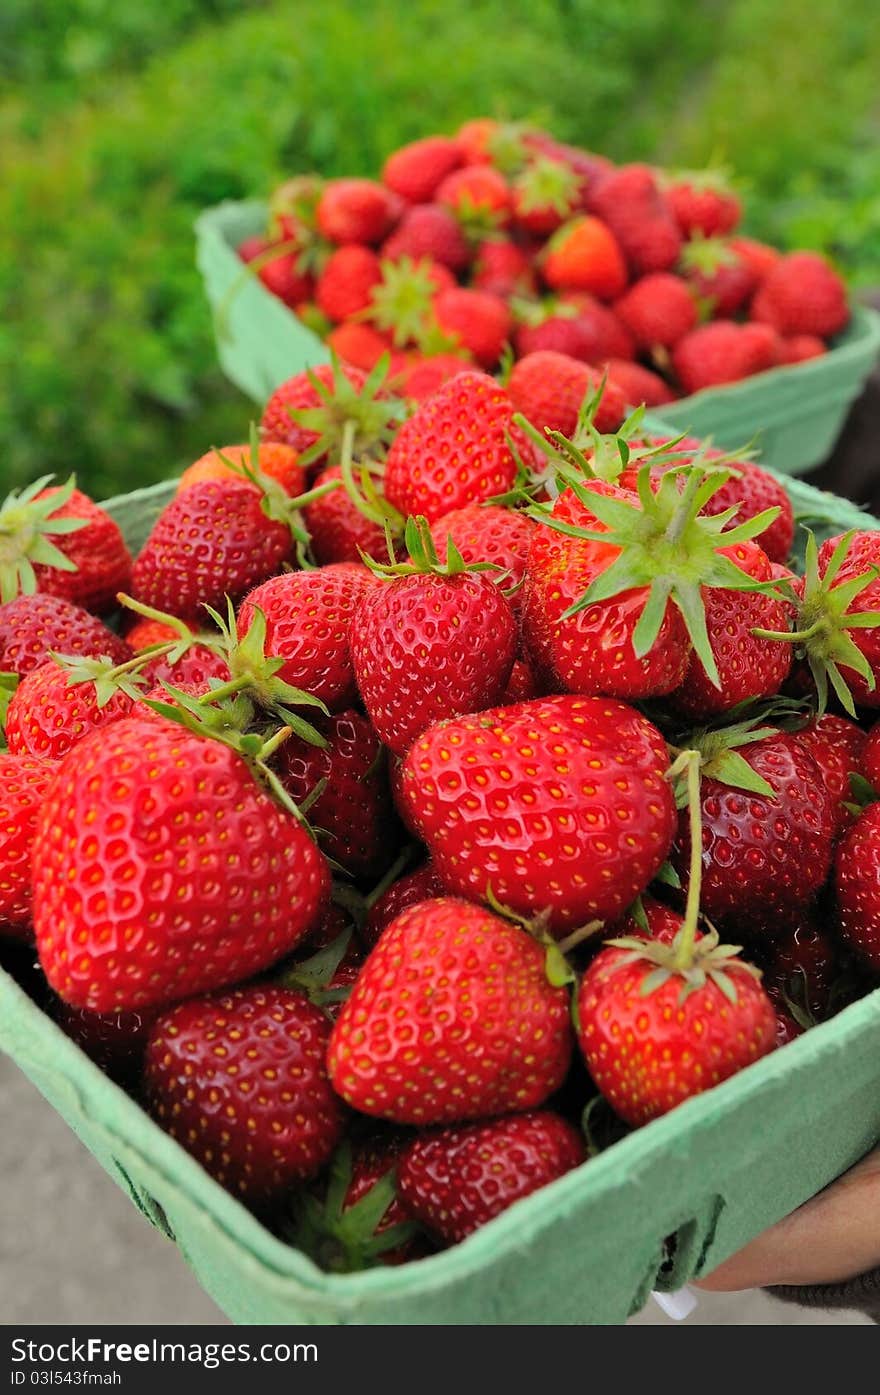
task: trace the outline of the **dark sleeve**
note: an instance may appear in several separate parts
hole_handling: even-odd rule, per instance
[[[768,1287],[766,1291],[773,1297],[811,1308],[861,1311],[876,1323],[880,1323],[880,1269],[876,1269],[842,1283],[811,1286],[784,1286]]]

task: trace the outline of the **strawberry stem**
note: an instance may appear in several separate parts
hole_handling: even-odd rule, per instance
[[[681,752],[667,773],[667,778],[674,778],[686,770],[687,797],[690,825],[690,851],[688,888],[684,921],[676,939],[676,949],[672,967],[678,970],[690,969],[694,960],[694,948],[699,917],[702,868],[702,825],[700,796],[701,782],[701,757],[698,751],[690,749]]]

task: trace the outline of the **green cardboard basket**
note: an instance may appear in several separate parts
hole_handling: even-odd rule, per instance
[[[243,1324],[619,1324],[643,1304],[652,1288],[674,1289],[712,1268],[759,1232],[806,1200],[860,1158],[880,1139],[880,990],[709,1092],[641,1129],[558,1181],[512,1207],[460,1245],[423,1261],[346,1276],[331,1276],[272,1235],[91,1062],[36,1005],[10,975],[0,971],[0,1042],[149,1220],[175,1241],[205,1289],[233,1320]],[[799,513],[825,535],[854,526],[880,528],[854,506],[799,482],[787,482]],[[136,550],[175,486],[165,484],[114,499],[108,506]]]
[[[880,352],[880,314],[859,307],[829,353],[819,359],[772,370],[735,384],[701,391],[654,413],[655,424],[666,424],[673,435],[685,431],[708,437],[726,449],[736,449],[755,438],[762,462],[785,474],[800,475],[821,463],[832,451],[853,400],[857,397]],[[254,202],[226,202],[202,214],[196,222],[197,259],[213,314],[218,353],[225,375],[261,406],[279,383],[296,372],[329,359],[326,345],[244,268],[235,251],[245,237],[264,230],[267,206]]]

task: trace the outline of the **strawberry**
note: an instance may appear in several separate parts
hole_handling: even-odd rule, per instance
[[[443,1244],[457,1243],[519,1200],[560,1177],[584,1161],[585,1151],[582,1137],[565,1119],[549,1111],[535,1111],[498,1119],[428,1131],[413,1140],[405,1150],[398,1169],[398,1188],[407,1213],[415,1217]]]
[[[352,454],[357,458],[388,442],[393,437],[393,425],[401,418],[400,406],[384,389],[379,368],[368,376],[358,368],[337,361],[298,373],[280,385],[271,396],[263,413],[261,429],[264,439],[284,442],[301,452],[301,464],[308,465],[334,453],[338,461],[346,430],[353,424]]]
[[[349,320],[335,326],[327,333],[325,341],[329,349],[349,365],[366,373],[372,371],[386,355],[392,355],[392,345],[390,339],[367,324]],[[395,371],[389,366],[389,376]]]
[[[232,444],[206,453],[183,471],[178,482],[178,493],[191,486],[211,480],[236,478],[236,468],[251,467],[252,449],[249,444]],[[307,486],[306,470],[299,464],[298,454],[292,447],[276,442],[262,442],[257,449],[257,463],[261,473],[278,482],[288,495],[295,496],[303,493]]]
[[[440,563],[428,529],[410,520],[404,537],[411,560],[386,568],[383,580],[365,592],[352,619],[350,637],[352,661],[362,701],[381,741],[397,754],[404,755],[414,741],[432,722],[489,707],[503,696],[515,655],[517,636],[513,611],[496,584],[480,571],[480,562],[468,570],[453,543],[447,546],[445,563]]]
[[[399,389],[402,395],[413,402],[420,403],[431,397],[453,378],[469,367],[468,362],[460,356],[451,354],[437,354],[428,356],[414,356],[399,378]]]
[[[417,204],[431,202],[446,176],[459,167],[462,161],[462,153],[457,141],[446,136],[434,135],[417,140],[400,147],[390,155],[383,166],[382,175],[383,182],[408,203]]]
[[[645,888],[669,852],[676,821],[672,793],[664,776],[669,756],[659,731],[635,710],[613,700],[564,696],[546,698],[466,716],[432,727],[414,743],[404,763],[401,786],[405,810],[428,847],[440,878],[450,892],[478,899],[490,894],[521,916],[545,912],[554,931],[620,915]]]
[[[452,210],[467,235],[488,234],[504,227],[510,222],[512,207],[512,193],[507,180],[495,169],[486,165],[472,165],[452,171],[440,184],[436,192],[437,203]]]
[[[621,392],[627,405],[636,406],[643,403],[649,407],[658,407],[676,400],[676,395],[659,375],[642,365],[617,358],[608,358],[602,366],[607,372],[611,383]]]
[[[236,600],[250,588],[277,570],[292,553],[293,542],[289,523],[284,521],[284,509],[278,506],[274,517],[263,509],[276,503],[246,480],[212,480],[185,490],[164,507],[135,563],[132,575],[132,593],[136,600],[156,609],[171,610],[186,620],[199,621],[205,606],[222,607],[226,595]]]
[[[291,250],[287,241],[280,244],[266,243],[260,253],[257,274],[265,287],[291,309],[296,309],[300,303],[309,299],[313,290],[313,280],[308,271],[303,269],[300,250]],[[257,262],[257,257],[246,257],[247,262]],[[273,246],[278,246],[278,253],[272,257]]]
[[[263,766],[250,764],[231,747],[167,721],[144,721],[134,715],[86,735],[65,757],[40,812],[34,844],[34,924],[41,963],[52,988],[70,1004],[99,1012],[123,1011],[171,1002],[252,976],[289,952],[312,927],[328,889],[327,865],[296,818],[273,801],[254,775]]]
[[[514,406],[506,392],[491,377],[468,368],[451,379],[420,406],[398,432],[387,456],[385,480],[386,497],[402,515],[424,515],[430,524],[452,510],[509,492],[516,478],[517,465],[508,440],[525,450],[524,438],[512,425]]]
[[[716,171],[701,171],[677,177],[665,186],[665,198],[682,233],[688,239],[696,235],[710,238],[730,233],[741,219],[741,202],[728,186],[723,173]]]
[[[701,784],[702,848],[702,885],[701,908],[711,922],[775,936],[794,923],[824,883],[830,870],[835,822],[835,798],[826,788],[823,772],[795,733],[776,732],[742,744],[736,752],[740,764],[751,768],[744,772],[745,788],[712,776],[713,764],[706,765]],[[684,813],[672,862],[685,882],[690,852],[689,815]]]
[[[333,1028],[328,1055],[329,1076],[337,1094],[362,1113],[397,1123],[425,1125],[456,1122],[536,1107],[558,1088],[567,1073],[572,1048],[567,989],[552,986],[545,973],[545,951],[524,929],[468,902],[449,897],[412,906],[387,927],[369,957]]]
[[[582,291],[562,291],[559,297],[559,314],[565,316],[573,311],[586,347],[586,339],[589,338],[589,352],[581,352],[581,356],[594,365],[606,358],[632,359],[635,355],[636,347],[630,332],[612,309],[598,301],[594,296]]]
[[[356,178],[342,178],[326,181],[317,204],[316,217],[318,231],[330,241],[339,244],[378,244],[388,235],[400,215],[402,202],[391,190],[371,180]]]
[[[865,743],[862,749],[858,769],[876,791],[880,792],[880,723],[875,723],[868,732]]]
[[[764,278],[752,302],[751,313],[753,319],[768,324],[782,336],[813,335],[826,339],[843,329],[850,317],[845,284],[824,258],[815,252],[799,251],[782,256]]]
[[[63,487],[45,487],[52,476],[45,476],[24,490],[11,492],[0,508],[0,604],[13,600],[19,593],[53,595],[90,611],[104,612],[114,607],[116,593],[127,586],[131,570],[131,558],[117,523],[108,514],[74,486],[72,479]]]
[[[138,657],[115,669],[110,661],[94,659],[71,660],[63,663],[53,659],[26,675],[11,698],[6,717],[7,744],[11,752],[43,760],[58,761],[88,732],[116,721],[129,714],[139,691],[136,668],[145,666],[146,660]]]
[[[626,288],[628,277],[623,254],[611,230],[596,218],[584,215],[571,220],[560,227],[547,244],[541,271],[546,284],[555,289],[574,289],[588,292],[603,300],[616,300]]]
[[[291,1188],[315,1176],[329,1159],[343,1130],[343,1111],[329,1084],[324,1062],[329,1026],[326,1016],[301,993],[271,986],[255,986],[184,1002],[158,1018],[151,1029],[146,1050],[145,1084],[150,1109],[157,1121],[227,1189],[251,1206],[259,1207],[281,1199]]]
[[[771,368],[777,362],[778,338],[767,326],[743,325],[720,319],[694,329],[680,339],[673,350],[672,359],[674,371],[685,393],[695,393],[705,388],[736,381]]]
[[[437,202],[413,206],[404,213],[397,227],[381,248],[381,257],[395,262],[406,256],[414,262],[426,257],[445,266],[453,272],[460,273],[466,268],[471,258],[467,241],[457,220],[450,210]]]
[[[371,906],[368,917],[360,932],[360,938],[368,950],[374,947],[385,928],[406,910],[419,903],[444,896],[443,886],[432,864],[429,860],[418,868],[395,881]]]
[[[96,617],[70,602],[53,595],[23,595],[0,606],[0,672],[11,672],[23,676],[47,661],[53,651],[80,657],[107,657],[117,664],[124,663],[133,656],[127,644]]]
[[[880,970],[880,804],[872,803],[861,814],[839,842],[834,863],[834,883],[838,912],[838,927],[845,944],[854,951],[860,961],[874,973]]]
[[[274,577],[248,593],[238,612],[239,636],[246,636],[258,611],[266,618],[266,653],[284,661],[276,676],[283,682],[307,693],[336,709],[348,708],[357,695],[347,632],[355,611],[367,591],[375,584],[368,569],[360,565],[343,563],[305,572],[293,572]]]
[[[766,510],[777,509],[779,514],[754,539],[772,562],[784,563],[791,553],[795,529],[793,509],[790,497],[780,481],[758,466],[747,461],[733,460],[731,464],[731,476],[704,505],[703,513],[716,515],[736,505],[737,513],[727,526],[732,527],[757,516]],[[715,457],[711,452],[706,452],[706,460],[709,465]]]
[[[802,334],[784,338],[781,342],[779,354],[779,363],[785,365],[799,363],[822,356],[828,352],[827,347],[823,340],[816,335]]]
[[[286,741],[280,750],[277,765],[279,776],[295,803],[301,806],[323,780],[326,786],[309,807],[309,819],[328,836],[322,841],[327,854],[355,879],[374,878],[385,869],[393,856],[395,844],[395,822],[381,745],[369,721],[355,710],[347,710],[315,723],[328,745],[321,749],[295,736]]]
[[[581,411],[599,389],[602,381],[598,371],[566,355],[546,350],[527,354],[514,365],[508,384],[508,391],[513,404],[539,431],[552,430],[571,436],[575,433]],[[606,380],[592,418],[595,428],[602,433],[615,431],[621,424],[625,413],[623,394],[611,383]]]
[[[40,806],[46,797],[57,767],[45,761],[0,750],[0,942],[9,937],[30,939],[32,890],[31,855]]]
[[[830,713],[814,716],[794,734],[810,753],[822,773],[825,786],[834,801],[835,829],[837,837],[854,822],[855,816],[846,806],[851,799],[850,777],[852,773],[867,772],[863,763],[867,754],[869,738],[863,730],[853,722]]]
[[[375,558],[385,555],[386,543],[383,525],[368,508],[365,512],[343,487],[321,496],[304,509],[304,518],[309,535],[312,555],[320,568],[335,563],[358,563],[362,553]],[[314,481],[316,490],[329,481],[344,479],[341,466],[333,466],[321,472]]]
[[[511,316],[506,304],[496,296],[481,291],[455,287],[441,292],[434,301],[433,308],[435,319],[442,333],[453,341],[453,347],[461,348],[470,353],[480,366],[487,369],[494,367],[500,358],[511,329]]]
[[[783,256],[779,250],[765,243],[749,238],[738,236],[730,240],[729,246],[751,269],[759,285]]]
[[[580,207],[580,181],[575,171],[565,161],[538,155],[514,180],[512,188],[512,201],[514,221],[530,235],[541,238],[549,236]]]
[[[371,303],[372,290],[381,282],[380,262],[376,254],[368,247],[353,243],[339,247],[325,262],[315,288],[315,299],[322,312],[332,321],[339,322],[367,309]]]
[[[557,311],[542,318],[532,317],[518,326],[515,335],[515,345],[518,358],[542,350],[553,350],[594,365],[615,352],[629,358],[635,351],[635,345],[627,329],[609,308],[584,293],[577,293],[577,304],[560,300]]]
[[[710,309],[713,317],[729,319],[745,306],[759,284],[759,275],[746,256],[736,250],[733,242],[716,238],[698,238],[686,244],[681,257],[680,268],[685,280],[699,300]]]
[[[613,234],[634,274],[639,275],[671,269],[678,261],[682,245],[681,233],[669,205],[660,190],[653,171],[644,164],[631,164],[619,168],[606,176],[588,192],[589,211],[604,221]]]
[[[774,1005],[776,1018],[776,1044],[777,1048],[784,1046],[803,1034],[805,1028],[786,1011]]]
[[[808,913],[770,946],[769,964],[765,973],[764,984],[778,1011],[788,1002],[820,1017],[826,1012],[837,969],[837,955],[833,937],[816,922],[815,917]]]
[[[509,706],[534,699],[544,695],[543,689],[536,672],[531,664],[527,660],[517,659],[514,663],[509,680],[501,701],[502,705]]]
[[[449,512],[431,526],[431,535],[435,548],[442,557],[446,553],[447,539],[451,539],[466,564],[490,562],[500,570],[486,573],[487,577],[507,592],[515,614],[518,608],[518,595],[525,573],[526,562],[535,524],[527,515],[512,509],[494,505],[474,505]]]
[[[142,670],[144,680],[155,687],[168,683],[178,688],[191,685],[201,692],[207,691],[214,679],[223,684],[230,678],[227,656],[212,643],[202,643],[195,637],[181,652],[180,644],[171,653],[155,656]]]
[[[630,331],[639,349],[649,351],[658,347],[670,349],[697,324],[697,312],[695,302],[685,282],[679,277],[665,271],[644,276],[615,303],[614,311]]]
[[[711,681],[696,653],[692,653],[682,684],[668,698],[672,707],[693,721],[703,721],[729,710],[741,703],[771,697],[779,691],[791,668],[791,645],[755,635],[755,629],[779,631],[787,628],[786,604],[773,596],[756,592],[713,587],[704,596],[705,621],[709,640],[716,663],[719,686]],[[771,581],[771,568],[767,556],[754,541],[745,541],[733,547],[720,549],[720,555],[728,557],[742,572],[760,582]]]
[[[397,261],[384,260],[380,263],[381,281],[373,288],[369,317],[379,329],[390,336],[390,343],[399,347],[421,342],[431,318],[434,301],[439,294],[457,286],[451,271],[445,266],[426,257],[415,262],[407,256],[403,256]]]
[[[139,1085],[143,1070],[144,1055],[148,1036],[160,1009],[152,1008],[144,1011],[101,1014],[73,1007],[57,997],[52,1005],[53,1015],[58,1025],[100,1069],[118,1083],[127,1088]]]
[[[686,1099],[713,1087],[774,1049],[776,1042],[776,1016],[756,970],[720,947],[715,933],[687,937],[686,921],[671,945],[629,936],[607,943],[586,970],[578,994],[579,1044],[593,1080],[616,1113],[630,1125],[639,1126],[670,1111]]]
[[[483,241],[477,246],[471,283],[473,288],[506,299],[514,295],[529,295],[535,291],[536,283],[530,260],[525,251],[509,239],[496,236]]]
[[[513,123],[504,123],[492,118],[475,118],[464,123],[456,133],[455,139],[462,153],[464,164],[495,164],[499,169],[517,171],[528,157],[528,147],[526,141],[527,129]]]

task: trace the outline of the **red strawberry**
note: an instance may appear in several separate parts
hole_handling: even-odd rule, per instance
[[[580,207],[580,181],[575,171],[564,161],[539,155],[515,179],[512,189],[513,215],[518,225],[528,233],[538,238],[549,236]]]
[[[572,1043],[567,990],[552,986],[545,975],[545,950],[518,926],[465,901],[445,897],[411,907],[387,927],[369,957],[333,1029],[328,1056],[330,1078],[337,1093],[360,1112],[404,1124],[439,1124],[528,1109],[540,1104],[562,1083],[569,1065]]]
[[[660,731],[634,710],[614,700],[562,696],[495,709],[434,726],[415,742],[404,763],[402,785],[406,810],[429,849],[440,877],[451,892],[482,899],[489,888],[498,902],[525,916],[546,911],[555,930],[619,916],[647,885],[667,855],[675,827],[674,801],[664,774],[669,760]]]
[[[727,527],[734,527],[767,509],[776,508],[780,511],[775,519],[754,540],[773,562],[784,563],[790,555],[794,537],[794,517],[791,499],[780,481],[761,468],[747,461],[733,461],[731,478],[713,495],[704,507],[703,513],[715,515],[735,505],[739,511]],[[711,466],[713,457],[710,451],[705,458]]]
[[[666,186],[665,197],[682,233],[689,239],[697,235],[708,238],[728,233],[736,227],[741,215],[741,205],[739,199],[727,186],[723,176],[713,171],[701,172],[677,179]]]
[[[245,470],[252,468],[253,452],[252,444],[232,444],[207,452],[182,472],[178,482],[178,493],[194,484],[213,479],[227,480],[231,477],[240,479],[246,477]],[[307,487],[307,474],[299,462],[298,453],[290,446],[276,442],[263,442],[256,447],[257,468],[264,475],[278,482],[289,496],[301,495]]]
[[[696,653],[692,654],[681,686],[671,694],[669,700],[674,709],[694,721],[703,721],[729,710],[740,703],[770,697],[777,693],[788,675],[792,661],[791,644],[777,640],[762,638],[753,633],[757,629],[780,632],[788,629],[786,604],[774,596],[713,586],[704,596],[705,620],[710,644],[716,661],[720,686],[711,681]],[[760,582],[771,580],[771,568],[767,556],[756,543],[747,541],[733,547],[720,549],[721,556],[728,556],[742,572]]]
[[[657,347],[670,349],[697,324],[697,312],[695,302],[686,284],[680,277],[664,272],[643,276],[615,305],[614,310],[630,331],[640,349],[649,351]]]
[[[142,670],[145,681],[155,687],[167,683],[179,688],[192,686],[203,692],[210,688],[212,678],[224,683],[230,679],[227,657],[221,652],[205,643],[195,642],[195,638],[179,656],[174,652],[152,659]]]
[[[676,401],[676,395],[659,375],[639,364],[616,358],[609,358],[603,366],[614,386],[620,390],[627,405],[636,406],[642,403],[649,407],[659,406]]]
[[[825,259],[817,253],[802,251],[782,256],[764,279],[752,303],[751,318],[768,324],[783,336],[810,335],[826,338],[838,333],[847,323],[850,316],[845,284]]]
[[[514,663],[509,680],[501,701],[503,706],[508,706],[531,700],[544,695],[538,676],[531,664],[527,660],[517,659]]]
[[[510,508],[492,505],[469,505],[443,516],[432,525],[431,534],[436,550],[441,557],[445,555],[449,536],[466,563],[490,562],[501,570],[485,574],[505,591],[516,588],[508,598],[515,612],[518,608],[518,595],[525,573],[526,562],[535,524],[527,515]]]
[[[356,243],[339,247],[327,260],[318,279],[315,290],[315,299],[322,312],[336,323],[370,307],[372,289],[382,281],[379,259],[371,249]]]
[[[508,383],[508,391],[514,406],[540,431],[555,430],[572,437],[577,427],[579,415],[586,402],[596,394],[601,383],[600,371],[565,355],[546,350],[527,354],[515,364]],[[623,394],[612,382],[606,382],[593,417],[593,424],[600,433],[613,432],[621,425],[625,412]]]
[[[629,332],[610,309],[584,293],[577,293],[579,304],[560,302],[559,313],[550,314],[534,323],[525,323],[518,326],[515,336],[515,344],[518,358],[543,350],[552,350],[594,365],[615,352],[630,357],[636,350]]]
[[[658,187],[653,171],[644,164],[632,164],[618,168],[597,183],[589,193],[588,200],[591,211],[605,222],[615,237],[633,272],[637,275],[669,270],[675,265],[681,252],[682,238],[673,213]]]
[[[392,347],[391,340],[369,325],[358,321],[347,321],[334,327],[327,335],[325,341],[330,349],[342,360],[353,367],[369,373],[386,354],[391,354]]]
[[[542,274],[547,284],[556,289],[575,289],[589,292],[602,300],[616,300],[626,287],[628,277],[623,254],[610,229],[596,218],[584,215],[571,220],[558,230],[547,245],[542,267]]]
[[[339,488],[317,499],[303,510],[313,556],[320,567],[335,563],[359,563],[362,552],[375,559],[383,558],[387,552],[384,529],[381,524],[361,512],[345,489]],[[315,489],[332,480],[342,479],[341,467],[335,466],[323,471],[315,480]]]
[[[380,740],[397,754],[404,755],[416,737],[435,721],[490,707],[500,699],[506,687],[516,651],[516,623],[509,603],[487,574],[467,571],[461,558],[452,554],[447,564],[439,564],[430,539],[410,525],[405,540],[413,563],[393,569],[388,578],[365,592],[353,617],[350,632],[351,656],[360,695]]]
[[[131,590],[135,599],[153,608],[172,612],[194,622],[203,617],[205,605],[223,609],[226,595],[236,599],[279,568],[292,552],[290,524],[268,516],[264,509],[265,495],[249,482],[217,480],[194,486],[174,498],[162,511],[134,565]]]
[[[62,487],[45,488],[49,475],[22,491],[12,491],[0,508],[0,537],[4,540],[0,556],[0,601],[9,602],[21,593],[38,592],[59,597],[90,611],[103,612],[113,608],[118,590],[127,588],[132,562],[119,527],[109,514],[73,486],[73,481]]]
[[[759,283],[758,273],[746,256],[736,250],[733,243],[720,239],[699,239],[687,244],[683,251],[680,265],[682,273],[698,299],[710,308],[713,317],[729,318],[737,313],[751,297]]]
[[[467,1125],[461,1125],[425,1132],[407,1147],[398,1168],[398,1185],[405,1209],[445,1244],[455,1244],[519,1200],[560,1177],[584,1161],[585,1151],[581,1135],[559,1115],[544,1110]]]
[[[673,366],[684,393],[695,393],[705,388],[736,381],[773,367],[777,360],[778,339],[768,327],[766,334],[755,334],[754,330],[765,328],[757,325],[741,325],[725,320],[718,320],[692,330],[677,342],[672,355]]]
[[[330,1086],[324,1062],[329,1026],[327,1018],[303,993],[267,986],[246,988],[184,1002],[157,1019],[147,1043],[145,1080],[150,1109],[160,1124],[227,1189],[250,1205],[261,1206],[281,1198],[294,1186],[315,1176],[329,1159],[342,1132],[342,1109]]]
[[[74,656],[91,657],[107,656],[115,663],[123,663],[132,657],[132,651],[122,639],[111,631],[96,617],[70,602],[51,595],[23,596],[0,606],[0,672],[12,672],[22,676],[49,660],[52,651]]]
[[[495,169],[485,165],[472,165],[452,171],[441,183],[436,192],[437,203],[452,209],[466,229],[477,228],[485,233],[506,226],[510,220],[512,208],[512,195],[507,180]]]
[[[403,396],[415,402],[425,402],[443,387],[448,382],[469,367],[469,362],[457,355],[449,354],[440,354],[428,356],[415,355],[399,377],[399,390]]]
[[[311,297],[314,281],[308,271],[301,269],[301,251],[288,249],[260,263],[257,274],[264,286],[292,310]],[[262,246],[256,249],[255,256],[247,256],[242,259],[249,262],[271,251],[273,243],[261,239]]]
[[[328,181],[324,186],[317,205],[317,226],[322,235],[332,242],[344,244],[353,243],[378,244],[387,236],[400,214],[401,208],[400,200],[392,191],[371,180],[355,178],[342,178]]]
[[[762,282],[770,271],[784,255],[777,249],[760,241],[740,236],[731,239],[729,244],[731,249],[751,268],[758,283]]]
[[[617,1114],[631,1125],[640,1126],[724,1080],[771,1051],[776,1045],[776,1020],[773,1007],[754,970],[735,957],[712,957],[717,935],[697,936],[689,964],[677,966],[674,946],[629,937],[603,948],[586,970],[578,993],[579,1043],[594,1082]]]
[[[589,353],[580,354],[588,361],[595,364],[607,358],[632,359],[636,352],[636,346],[629,331],[613,310],[584,291],[563,291],[559,297],[560,314],[565,315],[572,309],[575,313],[574,317],[582,335],[590,340]]]
[[[822,771],[796,734],[779,733],[738,747],[737,754],[774,792],[773,796],[739,788],[704,774],[701,786],[703,864],[701,909],[713,924],[777,935],[795,922],[825,882],[830,868],[835,822],[835,799],[827,789]],[[686,881],[689,855],[689,817],[685,811],[673,859],[678,872]]]
[[[6,738],[10,752],[45,760],[59,761],[84,735],[94,729],[112,723],[129,714],[138,688],[126,680],[127,674],[116,674],[111,663],[98,660],[81,660],[74,666],[51,660],[25,676],[10,701],[6,717]]]
[[[823,340],[817,336],[808,334],[802,334],[783,339],[780,347],[779,362],[783,364],[793,364],[802,362],[822,356],[828,352],[827,347]]]
[[[765,989],[772,998],[777,1009],[784,1008],[787,999],[810,1013],[820,1016],[826,1011],[837,968],[835,943],[831,935],[817,924],[814,916],[807,913],[770,948],[769,964],[764,980]]]
[[[861,753],[861,757],[858,769],[875,789],[880,793],[880,721],[871,727],[868,733]]]
[[[326,863],[295,817],[273,802],[237,751],[166,721],[146,721],[134,716],[87,735],[65,757],[41,809],[34,844],[34,923],[41,962],[51,986],[69,1003],[99,1012],[121,1011],[170,1002],[248,978],[287,954],[311,928],[328,890]]]
[[[238,614],[239,636],[244,637],[252,625],[256,608],[263,613],[266,623],[265,654],[285,660],[277,675],[282,682],[305,691],[336,709],[348,707],[357,695],[347,632],[356,608],[367,591],[375,584],[367,567],[348,563],[322,567],[313,571],[288,573],[272,578],[246,595]]]
[[[836,831],[838,835],[853,824],[855,816],[844,806],[852,799],[849,774],[864,771],[864,761],[867,754],[869,738],[863,730],[853,722],[830,713],[814,717],[795,734],[810,753],[822,772],[825,786],[835,803]]]
[[[470,354],[483,368],[493,368],[500,358],[511,329],[511,316],[506,304],[496,296],[480,291],[456,287],[440,292],[433,304],[434,317],[442,332]]]
[[[777,1048],[784,1046],[803,1034],[805,1029],[785,1010],[775,1006],[776,1024],[776,1044]]]
[[[393,425],[400,417],[400,405],[387,396],[378,375],[368,377],[359,368],[343,363],[320,365],[297,374],[280,385],[271,396],[262,416],[261,429],[264,438],[289,444],[301,453],[301,464],[305,465],[332,453],[338,461],[347,424],[354,423],[355,430],[351,448],[354,459],[366,455],[393,438]]]
[[[880,968],[880,803],[871,803],[839,842],[834,867],[834,884],[837,902],[839,931],[844,941],[867,967],[876,973]]]
[[[278,755],[278,773],[290,796],[300,806],[323,779],[327,786],[309,808],[309,820],[328,835],[322,844],[327,854],[354,878],[376,878],[390,862],[395,852],[395,821],[380,742],[369,721],[357,711],[347,710],[315,724],[328,743],[324,750],[294,736],[284,743]]]
[[[518,471],[508,440],[508,436],[529,455],[524,437],[511,425],[515,407],[505,391],[488,375],[467,369],[450,380],[422,405],[399,430],[386,458],[385,495],[402,515],[424,515],[430,524],[451,510],[507,493],[513,485]]]
[[[360,932],[360,938],[368,950],[373,948],[385,928],[406,910],[418,903],[443,896],[445,891],[432,863],[428,861],[418,868],[395,881],[380,897],[371,908],[366,922]]]
[[[143,1062],[147,1039],[153,1024],[160,1010],[155,1008],[144,1011],[101,1014],[74,1007],[57,998],[52,1006],[55,1019],[61,1028],[100,1069],[125,1087],[138,1086],[143,1070]]]
[[[7,937],[30,939],[32,889],[31,876],[31,851],[40,807],[47,794],[55,773],[55,766],[41,760],[0,750],[0,942]]]
[[[528,295],[534,292],[536,283],[530,260],[524,250],[507,238],[495,237],[482,241],[477,248],[472,279],[472,288],[507,299],[514,295]]]
[[[444,178],[462,163],[461,148],[455,139],[439,135],[434,135],[411,142],[395,150],[386,160],[382,173],[384,183],[407,202],[415,204],[430,202]]]
[[[415,261],[428,258],[447,267],[454,272],[462,272],[469,262],[471,255],[467,242],[457,220],[450,210],[437,202],[413,206],[405,212],[393,234],[386,240],[381,249],[381,256],[395,262],[406,256]]]

